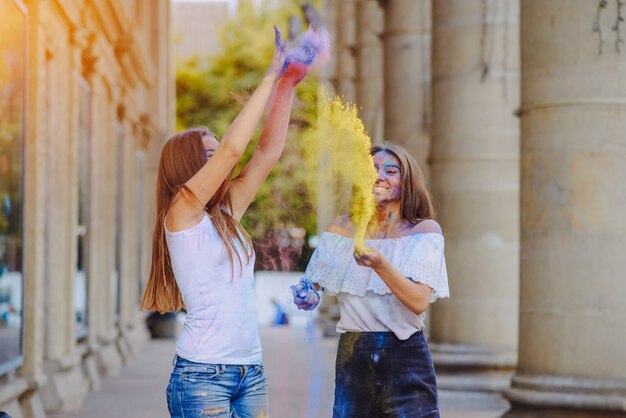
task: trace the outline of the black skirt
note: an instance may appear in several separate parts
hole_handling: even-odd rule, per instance
[[[417,332],[406,340],[400,340],[391,332],[346,332],[340,338],[336,363],[335,394],[333,418],[378,418],[382,417],[413,418],[439,418],[436,380],[429,348],[422,332]]]

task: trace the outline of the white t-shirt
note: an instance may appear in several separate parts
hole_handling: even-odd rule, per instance
[[[348,331],[362,332],[375,331],[394,332],[397,337],[403,341],[424,327],[424,313],[418,315],[412,312],[399,301],[380,277],[371,268],[358,265],[354,259],[354,243],[351,238],[328,232],[324,232],[306,270],[305,276],[337,296],[340,310],[340,319],[337,325],[337,331],[341,333]],[[432,288],[431,303],[440,298],[449,297],[448,281],[444,253],[444,239],[441,233],[417,233],[416,234],[395,238],[366,240],[365,245],[379,250],[402,275],[414,281],[425,284]]]
[[[235,256],[233,275],[229,255],[209,216],[205,214],[198,224],[188,229],[177,232],[170,232],[165,227],[165,235],[175,278],[183,299],[187,312],[182,333],[177,342],[176,349],[177,355],[190,361],[215,364],[234,364],[239,365],[260,364],[262,360],[262,353],[256,320],[254,276],[253,272],[254,256],[246,263],[245,253],[241,250],[243,267],[241,269]]]

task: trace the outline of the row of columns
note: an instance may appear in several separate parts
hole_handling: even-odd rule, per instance
[[[121,36],[125,25],[120,16],[130,19],[133,13],[112,16],[121,11],[109,2],[24,1],[28,32],[28,89],[25,155],[24,283],[23,366],[0,382],[0,409],[15,417],[44,417],[47,411],[75,409],[81,405],[87,392],[99,387],[101,376],[116,374],[148,337],[143,313],[139,311],[140,279],[146,277],[150,251],[151,216],[145,216],[152,206],[156,167],[162,142],[173,126],[173,85],[169,68],[168,1],[160,0],[149,10],[142,12],[144,25],[131,40],[150,52],[133,61],[125,54],[135,54]],[[84,334],[78,333],[76,293],[80,201],[89,202],[85,209],[87,231],[85,244],[88,260],[84,265],[87,291],[88,328]],[[163,36],[153,36],[158,26]],[[81,180],[85,187],[78,191]]]
[[[339,94],[360,106],[362,118],[375,143],[387,140],[406,146],[428,174],[446,239],[451,298],[432,305],[430,339],[443,402],[453,402],[463,408],[507,405],[501,394],[512,404],[509,417],[618,415],[626,412],[626,327],[626,282],[623,278],[626,225],[619,211],[625,206],[626,184],[623,179],[626,140],[620,133],[624,129],[626,49],[621,38],[625,10],[620,2],[573,0],[436,0],[343,0],[325,5],[336,18],[329,28],[335,40],[336,66],[329,76]]]

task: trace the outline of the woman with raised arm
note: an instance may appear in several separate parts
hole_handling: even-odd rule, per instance
[[[187,130],[172,137],[164,144],[158,170],[156,198],[156,221],[153,235],[151,272],[141,303],[143,309],[161,312],[187,310],[184,326],[176,345],[174,367],[167,388],[167,403],[171,417],[230,416],[255,418],[269,414],[261,347],[256,321],[253,270],[255,256],[251,239],[239,222],[282,152],[287,132],[295,86],[302,80],[309,68],[305,66],[293,67],[285,64],[285,46],[276,28],[275,52],[267,73],[220,141],[205,128]],[[233,170],[253,135],[270,97],[272,97],[271,108],[254,154],[239,176],[232,178]]]
[[[444,240],[439,224],[433,220],[434,212],[425,180],[416,162],[405,149],[396,145],[372,146],[371,151],[378,176],[373,191],[377,212],[369,225],[364,250],[355,250],[353,225],[350,218],[342,217],[335,221],[322,236],[299,285],[292,286],[294,302],[300,309],[311,310],[319,303],[319,289],[336,294],[341,314],[336,330],[341,333],[336,362],[336,382],[333,418],[416,417],[439,417],[436,381],[429,349],[423,334],[425,310],[431,302],[449,295],[444,253]]]

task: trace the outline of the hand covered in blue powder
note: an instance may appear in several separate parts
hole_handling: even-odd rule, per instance
[[[315,28],[311,27],[297,39],[287,52],[283,70],[283,77],[291,81],[294,86],[301,82],[308,72],[318,59],[326,60],[329,54],[329,41],[327,29],[321,27]]]
[[[290,286],[294,299],[294,303],[299,309],[308,311],[313,310],[317,307],[320,301],[320,294],[315,289],[315,285],[310,279],[302,278],[299,284]]]

